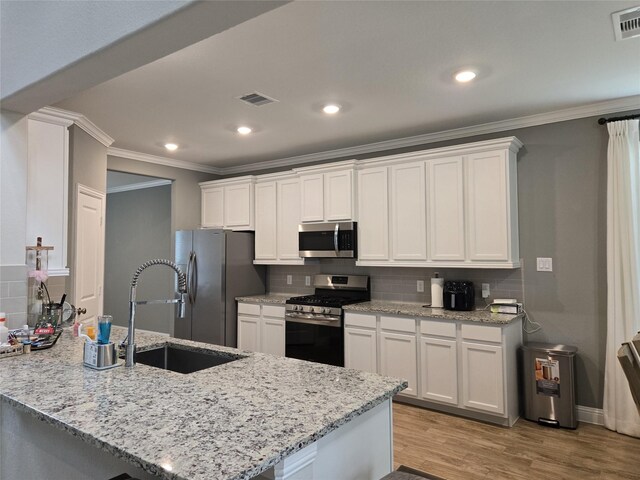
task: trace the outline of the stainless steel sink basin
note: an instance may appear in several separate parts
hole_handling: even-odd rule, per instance
[[[134,353],[135,362],[162,369],[185,374],[191,373],[234,361],[246,357],[236,355],[212,351],[199,350],[201,351],[188,350],[176,345],[167,344],[167,345],[149,350]]]

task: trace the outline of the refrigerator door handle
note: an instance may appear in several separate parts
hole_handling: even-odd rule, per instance
[[[193,304],[192,289],[192,279],[193,257],[194,253],[192,250],[189,254],[189,260],[187,266],[186,278],[187,280],[187,292],[190,305],[191,304]]]
[[[197,291],[198,287],[197,286],[198,282],[197,261],[197,257],[195,252],[193,252],[192,268],[191,271],[192,276],[191,287],[192,303],[195,303],[197,298]]]

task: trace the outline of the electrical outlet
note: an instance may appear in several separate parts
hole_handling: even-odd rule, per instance
[[[424,281],[422,280],[417,280],[417,292],[422,293],[424,292]]]
[[[292,283],[292,275],[287,275],[286,278],[287,285],[291,285]]]
[[[310,286],[311,284],[311,277],[309,276],[305,276],[305,286]]]
[[[546,257],[537,257],[537,271],[546,272],[553,272],[552,258]]]
[[[482,283],[482,298],[488,298],[490,295],[490,284],[488,283]]]

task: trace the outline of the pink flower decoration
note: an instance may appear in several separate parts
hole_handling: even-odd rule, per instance
[[[48,279],[48,275],[47,271],[41,270],[35,270],[29,272],[29,277],[33,277],[36,281],[40,282],[44,282]]]

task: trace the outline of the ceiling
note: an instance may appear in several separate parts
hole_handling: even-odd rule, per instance
[[[113,147],[218,167],[232,167],[537,114],[640,94],[640,37],[615,43],[610,13],[639,5],[620,1],[526,1],[318,2],[293,2],[57,103],[57,107],[83,114],[116,140]],[[243,103],[236,97],[256,91],[279,101],[259,108]],[[478,78],[469,84],[456,84],[451,75],[465,66],[477,70]],[[321,106],[330,100],[344,107],[336,116],[322,114]],[[255,129],[251,135],[241,136],[234,131],[242,123]],[[179,144],[179,150],[170,153],[162,146],[169,141]]]

